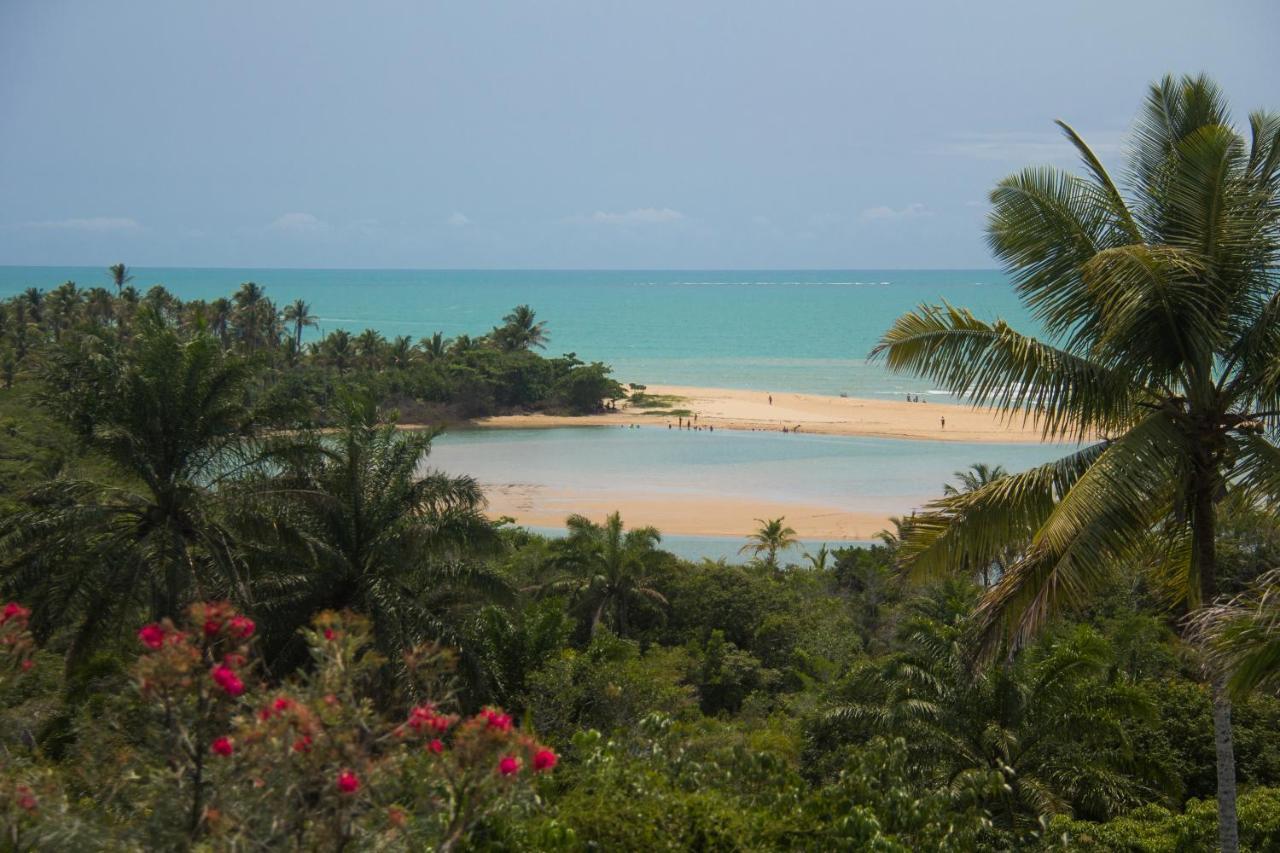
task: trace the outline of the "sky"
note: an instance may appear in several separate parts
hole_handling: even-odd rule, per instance
[[[742,0],[359,2],[344,0],[221,0],[215,3],[0,0],[0,264],[448,268],[939,268],[993,266],[983,235],[989,191],[997,180],[1029,164],[1075,165],[1052,120],[1066,119],[1117,169],[1126,133],[1151,81],[1166,73],[1209,72],[1224,87],[1241,121],[1254,108],[1280,109],[1280,2],[1177,0],[897,2]]]

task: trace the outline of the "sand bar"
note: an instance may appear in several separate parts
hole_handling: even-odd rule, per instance
[[[802,433],[980,443],[1038,443],[1041,439],[1040,431],[1017,416],[1012,422],[994,410],[947,404],[781,392],[773,393],[770,405],[770,392],[669,385],[648,385],[646,394],[682,397],[675,407],[696,413],[698,426],[713,426],[717,429],[781,431],[799,426]],[[556,416],[537,414],[510,415],[476,420],[475,426],[486,428],[540,428],[585,426],[615,426],[635,424],[665,427],[677,418],[634,408],[623,400],[615,413],[583,416]]]
[[[627,527],[654,526],[664,533],[676,535],[743,536],[759,526],[756,519],[783,517],[802,539],[833,541],[875,539],[878,532],[892,526],[887,514],[851,511],[834,506],[715,496],[651,494],[622,494],[605,491],[561,491],[534,484],[493,484],[485,487],[490,517],[510,516],[522,525],[562,529],[567,516],[576,512],[600,522],[611,512],[619,511]]]

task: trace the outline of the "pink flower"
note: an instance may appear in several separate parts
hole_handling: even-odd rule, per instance
[[[0,614],[0,624],[4,624],[12,620],[25,622],[30,614],[30,610],[24,607],[14,600],[6,604]]]
[[[222,623],[215,619],[211,618],[206,620],[203,626],[203,632],[205,636],[211,638],[217,635],[222,630]]]
[[[533,758],[533,768],[535,772],[541,772],[550,770],[555,767],[558,761],[558,757],[555,752],[547,748],[542,748],[536,752]]]
[[[337,786],[340,792],[345,793],[354,793],[360,788],[360,781],[356,774],[349,770],[342,770],[337,777]]]
[[[156,623],[151,623],[139,629],[138,636],[141,642],[149,648],[154,650],[160,648],[163,644],[165,636],[165,632],[163,627]]]
[[[248,639],[253,635],[256,629],[255,623],[247,617],[238,615],[229,620],[228,625],[233,635],[240,639]]]
[[[224,690],[229,696],[236,697],[241,695],[245,689],[244,683],[231,668],[220,664],[211,670],[211,676],[216,684]]]
[[[26,659],[22,661],[20,666],[22,671],[25,672],[30,671],[34,666],[34,660],[30,659]]]
[[[520,767],[519,759],[511,755],[506,755],[499,760],[498,769],[502,776],[509,776],[517,773]]]
[[[292,705],[292,701],[286,697],[279,697],[274,700],[273,706],[274,712],[281,713],[288,710]]]
[[[427,749],[433,753],[438,754],[442,753],[444,749],[444,746],[441,740],[437,738],[430,741],[427,745]]]
[[[215,739],[211,744],[210,748],[213,753],[220,756],[227,757],[231,756],[234,751],[233,743],[227,736],[222,736]]]
[[[510,716],[491,708],[486,708],[482,713],[487,722],[487,726],[503,732],[509,731],[512,726],[512,720]]]
[[[336,632],[332,628],[326,627],[323,631],[323,636],[326,641],[333,641],[336,636]]]

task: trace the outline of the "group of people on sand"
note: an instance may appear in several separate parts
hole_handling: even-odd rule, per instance
[[[927,400],[922,399],[920,395],[916,395],[906,394],[907,402],[923,403],[927,403]]]
[[[714,425],[700,425],[696,423],[698,415],[695,413],[688,418],[682,416],[678,416],[678,422],[675,428],[697,431],[703,431],[714,432]],[[673,425],[668,422],[668,429],[672,429]]]

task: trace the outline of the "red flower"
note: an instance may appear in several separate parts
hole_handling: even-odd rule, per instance
[[[336,636],[336,632],[332,628],[326,627],[323,631],[323,636],[326,641],[333,641]]]
[[[499,762],[498,769],[502,776],[509,776],[517,773],[520,767],[519,759],[511,755],[505,755]]]
[[[159,649],[163,644],[165,636],[165,631],[163,627],[156,623],[151,623],[142,627],[138,632],[139,640],[150,649]]]
[[[254,634],[256,627],[255,623],[247,617],[238,615],[229,620],[228,625],[233,635],[240,639],[248,639]]]
[[[206,620],[203,626],[203,632],[205,636],[211,638],[217,635],[222,630],[222,624],[215,619],[211,618]]]
[[[0,616],[0,624],[4,624],[11,620],[20,621],[26,621],[30,614],[30,610],[24,607],[17,602],[10,601],[6,604]]]
[[[312,746],[313,740],[310,735],[304,735],[293,743],[291,748],[295,752],[301,753],[310,752]]]
[[[220,756],[227,757],[232,755],[234,750],[232,741],[227,736],[222,736],[215,739],[211,744],[210,748],[213,753]]]
[[[273,704],[273,708],[278,714],[288,710],[292,705],[291,700],[286,697],[278,697]]]
[[[533,768],[535,772],[548,771],[555,767],[558,761],[558,757],[556,753],[550,749],[546,748],[542,748],[536,752],[533,758]]]
[[[17,801],[19,806],[29,812],[34,812],[38,806],[37,801],[29,787],[20,784],[16,789],[18,796]]]
[[[443,752],[444,746],[441,740],[437,738],[430,741],[427,745],[427,749],[435,754],[439,754]]]
[[[244,683],[233,670],[225,665],[217,665],[211,672],[211,677],[229,696],[236,697],[242,694],[245,689]]]
[[[29,671],[33,668],[34,664],[34,660],[30,659],[24,659],[21,664],[21,668],[23,672]]]
[[[487,708],[482,711],[482,716],[486,719],[488,727],[496,729],[503,732],[509,731],[512,726],[512,720],[510,716],[495,709],[491,708]]]
[[[345,793],[354,793],[359,789],[360,785],[359,779],[355,773],[349,770],[342,770],[337,777],[337,786],[340,792]]]

